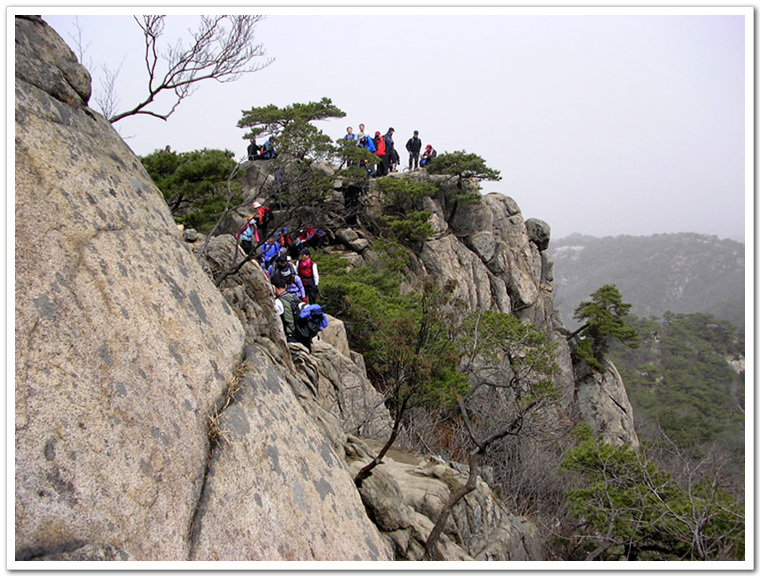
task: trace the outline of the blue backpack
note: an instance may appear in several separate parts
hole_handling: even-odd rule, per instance
[[[295,329],[296,335],[304,339],[309,340],[313,338],[322,330],[327,327],[328,321],[321,306],[317,304],[307,305],[297,302],[294,297],[291,301],[291,305],[295,322]]]
[[[365,136],[362,140],[361,142],[362,146],[368,150],[368,151],[373,153],[377,150],[376,149],[374,142],[369,136]]]

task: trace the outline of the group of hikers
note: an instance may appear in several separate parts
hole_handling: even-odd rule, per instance
[[[275,158],[277,155],[277,151],[275,145],[276,136],[272,135],[266,141],[263,146],[258,146],[254,137],[247,148],[248,160],[252,161],[257,160],[261,160]]]
[[[328,324],[322,308],[316,301],[319,292],[319,276],[317,264],[311,258],[310,248],[321,248],[326,240],[326,233],[314,224],[309,225],[294,233],[289,232],[287,227],[282,227],[273,233],[269,233],[269,227],[274,218],[271,209],[257,201],[252,204],[253,214],[247,218],[235,236],[239,240],[241,249],[250,257],[254,247],[258,245],[258,253],[253,256],[271,282],[275,299],[275,307],[282,320],[287,342],[299,342],[311,352],[311,339]],[[373,137],[366,133],[363,122],[357,134],[350,125],[343,139],[378,156],[381,161],[377,166],[370,166],[365,160],[362,164],[371,176],[380,177],[399,170],[400,158],[393,139],[394,128],[390,127],[384,136],[377,130]],[[427,166],[438,154],[429,143],[423,151],[419,131],[415,130],[405,145],[409,155],[408,170]],[[272,159],[278,155],[273,134],[267,140],[263,146],[258,146],[254,137],[246,150],[249,161]],[[355,223],[355,214],[346,220],[349,225]]]
[[[376,167],[365,166],[370,174],[376,177],[384,176],[391,172],[397,172],[400,162],[400,158],[393,139],[394,128],[390,127],[385,135],[381,135],[380,131],[376,131],[373,138],[365,132],[365,125],[361,122],[358,133],[353,133],[353,126],[348,126],[344,140],[354,142],[358,147],[366,149],[380,158],[382,162]],[[409,154],[409,171],[429,164],[431,160],[437,156],[437,152],[428,144],[425,149],[424,153],[420,154],[422,150],[422,142],[419,136],[419,131],[415,130],[412,137],[406,142],[406,149]]]
[[[268,227],[273,218],[271,209],[255,201],[252,206],[254,214],[247,218],[235,237],[240,240],[240,247],[249,256],[262,237],[266,239],[260,246],[255,258],[272,284],[275,297],[275,307],[282,319],[287,341],[301,343],[311,352],[311,339],[328,324],[323,309],[316,302],[319,291],[319,275],[317,263],[311,259],[311,247],[320,248],[326,240],[326,233],[311,223],[295,234],[289,233],[287,227],[282,227],[274,233],[268,235]]]
[[[358,133],[353,133],[353,127],[348,127],[344,140],[354,142],[358,147],[366,149],[380,158],[381,162],[376,166],[370,166],[365,162],[363,164],[371,175],[377,177],[384,176],[391,172],[397,172],[400,161],[400,157],[394,143],[393,136],[396,130],[392,127],[383,135],[377,130],[373,137],[365,132],[365,125],[361,122]],[[438,155],[436,151],[429,143],[422,152],[422,142],[419,136],[419,131],[414,130],[413,134],[406,143],[406,149],[409,154],[408,170],[410,170],[429,165],[430,161]],[[271,159],[277,157],[277,150],[275,144],[276,137],[272,135],[266,141],[263,146],[259,146],[254,137],[247,148],[247,154],[250,161]]]

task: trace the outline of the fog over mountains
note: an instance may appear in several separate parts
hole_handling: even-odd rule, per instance
[[[631,313],[641,317],[660,316],[667,311],[675,313],[709,313],[720,319],[726,320],[743,329],[745,322],[745,247],[743,243],[695,233],[678,233],[647,236],[622,236],[601,238],[576,234],[551,242],[549,251],[554,263],[555,289],[555,305],[566,325],[571,328],[579,325],[573,318],[575,307],[603,284],[615,284],[626,302],[632,303]]]

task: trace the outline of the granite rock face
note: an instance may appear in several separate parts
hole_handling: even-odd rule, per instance
[[[586,364],[578,363],[574,364],[576,383],[575,402],[584,421],[590,425],[596,436],[611,444],[620,446],[626,444],[635,449],[639,449],[639,441],[635,430],[633,410],[628,398],[622,379],[614,365],[608,361],[604,361],[604,371],[591,371]]]
[[[442,508],[454,490],[467,482],[466,467],[446,462],[434,457],[419,458],[417,462],[401,462],[388,457],[361,486],[362,499],[385,536],[392,542],[395,556],[399,560],[423,560],[425,542]],[[523,561],[541,560],[546,556],[536,527],[526,519],[510,514],[494,496],[488,485],[479,478],[475,490],[463,498],[454,508],[438,545],[439,557],[444,560]],[[351,467],[356,472],[369,461],[363,445],[355,442],[352,447]]]
[[[180,560],[188,557],[187,531],[200,490],[208,447],[206,418],[241,359],[245,330],[183,243],[163,198],[125,143],[103,118],[87,109],[77,80],[89,76],[72,62],[55,33],[42,21],[16,18],[17,67],[15,112],[16,362],[15,369],[16,557],[27,558],[73,547],[70,543],[83,541],[118,549],[138,559]],[[72,79],[77,91],[65,92],[62,82]],[[26,72],[33,75],[30,83],[21,74]]]
[[[264,560],[269,561],[292,560],[373,561],[390,559],[388,543],[380,537],[368,518],[345,463],[321,429],[304,411],[287,380],[282,378],[276,365],[261,348],[252,347],[248,350],[243,376],[230,404],[219,415],[220,440],[210,461],[207,480],[194,525],[190,560]]]
[[[171,561],[195,559],[389,559],[389,548],[367,517],[342,457],[340,425],[332,426],[330,437],[295,397],[306,388],[292,373],[293,365],[264,275],[246,286],[230,281],[221,292],[205,269],[215,266],[212,258],[199,263],[174,223],[166,203],[130,149],[102,117],[87,107],[89,76],[61,40],[39,17],[16,18],[15,143],[15,272],[15,556],[17,560],[142,560]]]

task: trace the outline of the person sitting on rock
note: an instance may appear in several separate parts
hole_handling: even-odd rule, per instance
[[[250,143],[247,149],[248,160],[251,161],[261,159],[260,148],[256,142],[256,138],[252,138]]]
[[[425,150],[421,158],[420,162],[420,166],[428,166],[434,157],[435,158],[437,155],[437,153],[429,143],[425,148]]]
[[[261,159],[269,159],[274,158],[278,155],[275,146],[275,135],[271,135],[262,148]]]
[[[326,233],[312,224],[304,228],[296,243],[301,248],[307,246],[311,246],[320,249],[326,240]]]

